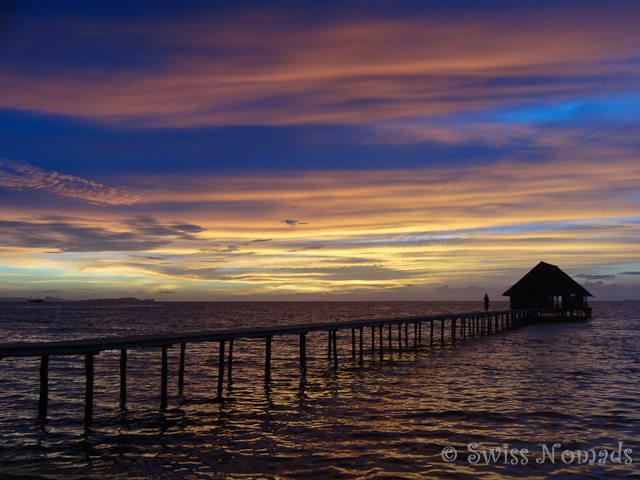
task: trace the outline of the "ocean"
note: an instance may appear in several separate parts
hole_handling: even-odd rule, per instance
[[[119,406],[119,350],[96,355],[93,423],[84,428],[84,356],[51,356],[48,420],[38,423],[39,358],[7,358],[0,360],[0,479],[110,480],[115,479],[471,479],[548,478],[585,479],[640,478],[640,302],[593,302],[593,318],[583,322],[542,323],[488,336],[430,346],[426,327],[420,348],[385,353],[384,361],[371,351],[370,331],[366,328],[364,364],[352,357],[350,330],[338,331],[339,364],[337,370],[327,356],[327,332],[308,334],[306,375],[300,372],[297,337],[273,337],[271,381],[264,382],[264,339],[238,340],[234,343],[233,376],[225,381],[222,399],[217,399],[218,343],[188,344],[183,394],[177,388],[179,346],[169,348],[169,395],[167,408],[160,408],[160,348],[128,351],[128,395],[126,407]],[[158,303],[146,305],[103,305],[74,303],[0,304],[0,342],[44,341],[233,328],[478,311],[482,302],[258,302],[254,303]],[[492,302],[492,309],[508,308],[506,303]]]

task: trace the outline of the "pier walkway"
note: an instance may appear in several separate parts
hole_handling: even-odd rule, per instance
[[[423,325],[427,326],[428,345],[433,346],[435,342],[445,344],[445,329],[448,342],[495,333],[538,322],[564,318],[568,313],[545,309],[525,309],[441,315],[319,323],[185,333],[148,335],[31,343],[26,342],[0,343],[0,359],[10,357],[40,357],[40,387],[38,417],[43,421],[47,415],[49,356],[84,355],[86,380],[85,399],[85,421],[88,425],[93,418],[94,356],[105,350],[120,350],[120,401],[122,407],[126,404],[127,381],[127,349],[159,348],[162,352],[161,386],[160,390],[161,408],[166,408],[168,392],[168,371],[167,348],[180,344],[180,362],[178,374],[178,390],[182,393],[184,382],[186,344],[198,342],[219,342],[218,379],[218,398],[222,395],[226,363],[227,375],[231,376],[234,340],[265,338],[265,381],[269,381],[271,374],[271,351],[273,337],[285,335],[299,335],[299,356],[301,371],[305,373],[307,359],[306,346],[308,333],[324,331],[328,333],[327,355],[334,367],[338,367],[337,331],[351,331],[351,353],[353,358],[359,357],[361,364],[363,357],[363,330],[370,327],[372,351],[383,360],[385,351],[398,351],[423,346]],[[413,346],[408,343],[411,335],[413,340]],[[384,326],[388,329],[385,341]]]

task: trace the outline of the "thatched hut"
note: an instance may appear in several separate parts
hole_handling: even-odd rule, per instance
[[[582,311],[586,316],[590,316],[591,309],[587,304],[587,297],[593,297],[589,292],[556,266],[544,262],[540,262],[520,280],[502,295],[510,297],[510,303],[511,309],[543,308],[549,308],[564,313],[578,311]]]

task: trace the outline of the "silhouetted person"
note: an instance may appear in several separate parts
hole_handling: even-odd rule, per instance
[[[484,299],[484,307],[485,311],[488,311],[489,309],[489,298],[487,294],[485,294]]]

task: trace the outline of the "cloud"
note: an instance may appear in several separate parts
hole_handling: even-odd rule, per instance
[[[0,230],[0,264],[38,282],[50,272],[66,280],[82,273],[81,284],[119,284],[125,274],[140,289],[151,291],[159,285],[168,285],[181,300],[192,294],[206,300],[205,290],[232,289],[240,295],[325,292],[360,295],[415,285],[411,295],[446,293],[448,299],[481,298],[486,290],[492,298],[506,290],[481,286],[512,284],[542,259],[570,273],[607,271],[625,264],[631,269],[640,256],[640,221],[637,206],[640,183],[640,165],[636,159],[611,159],[605,163],[599,160],[531,162],[501,162],[490,166],[349,172],[300,172],[284,174],[165,176],[142,175],[128,179],[137,190],[139,182],[147,187],[144,200],[130,207],[130,216],[123,218],[119,209],[86,206],[54,216],[46,212],[47,204],[35,213],[9,205],[3,208]],[[614,295],[613,289],[606,290],[607,278],[598,279],[581,273],[583,280],[590,280],[607,295]],[[16,275],[0,281],[18,286]],[[435,292],[435,288],[448,284],[448,291]],[[296,228],[301,218],[306,220],[304,228]],[[620,293],[633,297],[631,289]]]
[[[635,276],[640,275],[640,271],[624,271],[626,272],[621,272],[622,275],[631,275]]]
[[[235,245],[229,245],[225,248],[222,248],[214,250],[213,251],[213,252],[218,253],[231,253],[239,251],[239,247]]]
[[[445,293],[449,294],[451,293],[458,294],[463,293],[461,294],[466,294],[470,293],[474,294],[487,290],[476,286],[460,287],[450,287],[446,284],[442,286],[437,288],[436,287],[436,292],[441,293]]]
[[[57,172],[49,172],[24,162],[16,162],[0,158],[0,187],[16,190],[30,189],[41,190],[60,195],[82,199],[91,203],[113,205],[130,205],[140,200],[140,196],[125,191],[110,187],[81,178],[61,174]]]
[[[197,238],[192,234],[203,232],[205,229],[197,225],[175,223],[167,224],[161,224],[153,217],[145,215],[137,216],[124,222],[136,231],[146,235],[163,237],[164,236],[178,237],[189,240]]]
[[[196,238],[170,225],[161,225],[151,218],[146,217],[142,220],[139,218],[126,221],[125,226],[119,225],[116,229],[100,226],[90,225],[56,218],[38,222],[12,221],[0,221],[0,241],[3,246],[11,246],[26,248],[56,250],[62,252],[114,252],[147,251],[169,246],[175,240],[192,240]]]
[[[588,280],[598,280],[611,279],[615,278],[615,275],[599,275],[581,274],[577,274],[579,275],[574,275],[578,278],[580,278]]]
[[[284,220],[279,223],[285,224],[289,226],[294,227],[300,225],[305,225],[308,223],[301,222],[298,220]]]
[[[26,25],[12,41],[14,62],[8,61],[0,75],[0,88],[4,93],[0,107],[84,117],[108,123],[148,127],[269,124],[368,123],[480,110],[523,100],[559,101],[574,96],[600,96],[623,91],[633,91],[637,88],[638,7],[630,3],[615,9],[562,7],[562,1],[556,8],[448,15],[429,12],[402,17],[395,11],[384,20],[354,15],[321,18],[301,26],[294,23],[291,13],[265,8],[260,13],[203,16],[198,20],[163,19],[141,26],[138,20],[58,18]],[[78,62],[77,45],[107,47],[112,54]],[[29,69],[24,68],[24,58],[30,58]]]

